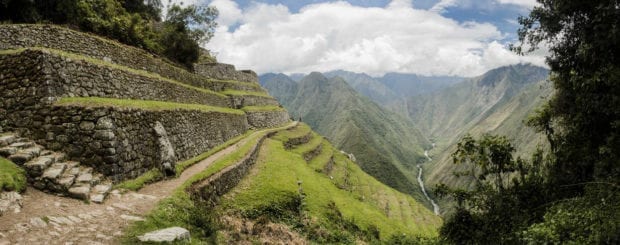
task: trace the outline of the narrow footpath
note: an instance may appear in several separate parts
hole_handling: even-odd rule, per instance
[[[199,173],[217,160],[234,152],[245,143],[252,136],[271,129],[265,129],[256,132],[232,145],[195,164],[184,171],[179,177],[156,182],[146,186],[137,192],[130,191],[125,193],[119,193],[116,189],[111,193],[103,204],[90,204],[74,199],[48,194],[29,187],[23,196],[23,206],[20,213],[7,213],[0,217],[0,245],[17,244],[63,244],[67,245],[76,244],[118,244],[125,228],[135,221],[139,221],[155,207],[159,201],[171,195],[173,191],[194,175]],[[291,122],[286,128],[295,126],[297,122]]]
[[[433,210],[436,215],[440,215],[440,208],[438,204],[429,196],[427,192],[422,178],[423,170],[420,163],[417,166],[419,170],[417,178],[419,184],[424,195],[429,202],[430,200],[431,205],[433,206]],[[428,160],[428,162],[432,161],[432,157],[431,159],[428,154],[428,150],[424,150],[424,154]]]

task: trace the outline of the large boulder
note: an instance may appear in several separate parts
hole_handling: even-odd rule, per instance
[[[190,232],[186,229],[179,227],[171,227],[169,228],[153,231],[137,237],[141,242],[171,242],[183,240],[190,240]]]

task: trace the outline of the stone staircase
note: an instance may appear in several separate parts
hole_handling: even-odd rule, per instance
[[[92,167],[81,166],[79,162],[71,161],[67,160],[66,154],[47,150],[42,146],[29,139],[20,137],[17,133],[5,133],[0,136],[0,156],[5,157],[25,169],[28,175],[28,181],[36,188],[43,191],[96,203],[103,203],[106,197],[112,188],[112,183],[104,179],[103,175],[94,172]]]

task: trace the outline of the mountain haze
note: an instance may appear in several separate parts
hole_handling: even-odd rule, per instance
[[[409,116],[427,137],[436,143],[436,147],[431,151],[432,162],[425,165],[425,179],[427,186],[432,187],[439,183],[445,183],[452,186],[468,187],[473,181],[463,177],[458,179],[453,176],[453,172],[461,169],[453,163],[451,155],[456,150],[456,144],[466,133],[478,137],[485,133],[505,135],[510,139],[517,150],[517,155],[525,156],[534,151],[538,145],[544,145],[543,136],[524,124],[529,115],[551,96],[552,90],[550,85],[547,81],[549,70],[531,65],[514,65],[494,69],[480,76],[432,93],[408,98]]]
[[[419,200],[424,200],[415,178],[416,171],[415,167],[418,162],[424,161],[423,148],[430,145],[408,118],[386,110],[360,94],[339,77],[329,79],[322,74],[314,72],[306,76],[297,84],[298,89],[294,96],[287,93],[288,89],[283,88],[294,87],[292,79],[285,79],[280,75],[264,75],[260,77],[261,82],[289,111],[294,118],[301,116],[303,121],[307,123],[318,132],[325,136],[336,146],[345,151],[353,153],[362,169],[383,182],[399,190],[413,195]]]

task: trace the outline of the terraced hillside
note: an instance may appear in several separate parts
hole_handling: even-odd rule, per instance
[[[412,122],[407,118],[385,109],[358,93],[341,78],[337,77],[329,79],[320,73],[314,72],[304,78],[298,83],[283,76],[262,77],[264,86],[286,107],[293,117],[300,118],[319,133],[329,138],[336,147],[354,155],[362,169],[382,182],[402,192],[413,195],[417,200],[425,200],[422,192],[416,180],[417,172],[416,164],[425,161],[423,148],[431,145]]]
[[[250,172],[230,193],[226,195],[216,209],[216,215],[224,228],[215,234],[216,240],[223,243],[302,243],[306,242],[331,243],[341,243],[386,241],[397,236],[416,237],[435,237],[441,219],[410,196],[397,191],[378,181],[364,172],[344,154],[335,149],[328,141],[314,132],[307,125],[301,124],[291,129],[281,131],[274,136],[265,140],[260,150],[255,167]]]

